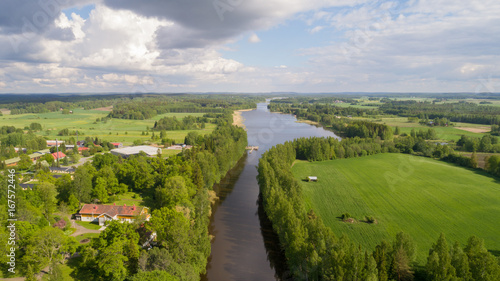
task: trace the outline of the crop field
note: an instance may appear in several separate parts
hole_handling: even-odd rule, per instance
[[[410,234],[417,245],[419,264],[424,264],[430,248],[443,231],[451,244],[457,241],[464,244],[469,236],[476,235],[484,239],[486,247],[497,255],[500,250],[500,240],[498,236],[500,229],[500,181],[481,172],[470,170],[432,159],[401,154],[379,154],[367,157],[315,162],[297,161],[292,169],[294,176],[299,179],[303,188],[304,200],[308,209],[313,209],[334,232],[338,237],[345,233],[352,240],[362,245],[364,249],[372,250],[383,239],[392,240],[398,232],[404,231]],[[339,217],[344,213],[348,213],[357,220],[353,223],[343,222]],[[318,182],[306,182],[302,180],[308,176],[318,176]],[[364,222],[364,216],[374,216],[376,223]]]
[[[196,116],[203,116],[204,113],[169,113],[158,115],[153,118],[145,120],[115,119],[110,119],[106,122],[96,121],[96,119],[106,117],[109,112],[97,110],[91,110],[75,109],[72,114],[64,114],[57,112],[34,114],[6,115],[0,117],[0,122],[4,125],[14,126],[19,128],[23,128],[34,122],[39,123],[43,126],[43,130],[37,134],[53,139],[56,138],[58,132],[63,129],[68,128],[70,131],[77,130],[82,138],[86,136],[98,137],[103,140],[121,142],[128,146],[135,140],[139,140],[147,141],[151,139],[151,131],[148,136],[141,133],[154,126],[154,122],[164,117],[171,117],[176,116],[179,120],[189,115]],[[181,130],[167,131],[167,137],[176,140],[176,142],[182,142],[189,131],[197,131],[202,135],[210,133],[217,126],[214,124],[206,124],[206,128],[199,130]],[[59,137],[59,139],[66,139],[70,137]]]

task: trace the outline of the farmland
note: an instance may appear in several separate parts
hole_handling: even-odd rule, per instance
[[[473,234],[485,239],[486,248],[497,253],[500,249],[500,243],[498,239],[500,215],[500,187],[498,180],[480,172],[466,169],[432,159],[400,154],[380,154],[366,157],[317,162],[296,161],[292,169],[293,173],[302,186],[306,207],[315,211],[328,227],[332,228],[337,236],[344,234],[370,251],[383,239],[391,240],[400,230],[409,233],[417,244],[418,255],[417,259],[420,264],[424,264],[429,249],[440,233],[444,232],[450,241],[458,241],[463,244],[469,236]],[[342,222],[339,217],[347,212],[358,221],[353,223]],[[373,216],[377,222],[372,224],[363,222],[364,216]],[[318,182],[306,182],[301,180],[309,176],[318,176]]]
[[[122,142],[126,145],[130,144],[135,140],[147,141],[151,139],[151,132],[147,135],[142,135],[148,128],[152,128],[155,121],[159,120],[164,117],[171,117],[176,116],[179,120],[188,115],[195,116],[203,116],[203,113],[169,113],[158,115],[150,119],[144,120],[118,119],[115,118],[109,119],[105,122],[96,120],[107,116],[109,112],[100,110],[91,110],[75,109],[72,114],[61,114],[61,112],[57,112],[34,114],[4,115],[0,117],[0,123],[5,124],[19,128],[24,128],[34,122],[42,124],[43,130],[36,134],[52,139],[56,138],[58,132],[63,129],[68,128],[70,131],[77,130],[82,137],[88,136],[97,137],[101,140]],[[173,139],[177,142],[182,142],[189,131],[198,131],[201,135],[208,134],[214,129],[216,125],[208,123],[205,129],[197,130],[181,130],[167,131],[167,138]],[[70,137],[59,137],[59,139],[65,139]]]
[[[489,132],[490,126],[482,124],[477,124],[465,123],[453,122],[454,126],[444,127],[437,126],[431,127],[417,123],[409,122],[407,117],[382,117],[384,118],[373,119],[359,118],[355,118],[357,119],[366,120],[390,126],[394,129],[395,127],[399,127],[401,133],[411,134],[410,133],[412,129],[419,130],[427,130],[431,128],[435,130],[439,140],[448,141],[455,141],[459,140],[462,135],[474,137],[481,137],[485,134],[480,131],[484,131]],[[479,132],[473,132],[478,130]]]

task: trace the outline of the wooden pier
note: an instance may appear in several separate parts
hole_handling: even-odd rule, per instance
[[[248,146],[247,145],[246,150],[250,150],[249,154],[250,152],[251,154],[253,150],[257,150],[260,148],[257,146]]]

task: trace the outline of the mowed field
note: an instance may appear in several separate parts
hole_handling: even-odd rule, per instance
[[[417,244],[418,252],[418,263],[424,264],[430,248],[443,231],[451,244],[457,241],[464,244],[469,236],[476,235],[484,239],[487,248],[498,255],[500,248],[500,181],[483,173],[470,170],[432,159],[402,154],[379,154],[367,157],[316,162],[297,161],[292,169],[294,174],[303,187],[304,200],[308,209],[313,209],[322,219],[327,226],[331,227],[337,236],[344,234],[370,251],[383,239],[392,240],[398,232],[403,231],[409,233]],[[346,211],[359,221],[351,224],[342,222],[339,217]],[[364,216],[373,216],[377,221],[376,225],[363,222]],[[301,180],[309,176],[318,176],[318,182],[306,182]]]
[[[179,120],[189,115],[196,116],[203,116],[205,113],[169,113],[158,115],[153,118],[145,120],[115,119],[110,119],[106,122],[96,122],[96,119],[106,117],[109,113],[108,111],[75,109],[72,114],[65,115],[60,112],[56,112],[36,114],[5,115],[0,117],[0,122],[2,125],[14,126],[18,128],[23,128],[34,122],[39,123],[43,126],[43,130],[37,133],[38,135],[45,136],[52,139],[56,138],[58,132],[63,129],[67,128],[71,131],[78,130],[82,139],[86,136],[98,137],[105,140],[110,141],[122,142],[126,145],[130,144],[135,140],[141,140],[146,141],[151,140],[151,132],[147,135],[142,135],[143,131],[154,126],[154,122],[164,117],[171,117],[176,116]],[[217,125],[207,123],[205,129],[199,130],[183,130],[167,131],[167,138],[175,139],[178,142],[182,142],[189,131],[196,131],[203,135],[211,132]],[[60,139],[66,139],[70,137],[57,137]]]

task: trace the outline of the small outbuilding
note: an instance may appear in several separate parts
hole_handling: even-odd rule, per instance
[[[307,180],[308,178],[308,181],[312,182],[310,181],[314,181],[317,182],[318,180],[316,176],[308,176]]]

